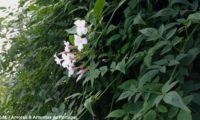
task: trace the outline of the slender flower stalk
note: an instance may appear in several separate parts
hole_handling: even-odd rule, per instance
[[[77,83],[89,69],[88,68],[84,68],[86,69],[83,69],[78,72],[77,73],[78,77],[76,81]]]

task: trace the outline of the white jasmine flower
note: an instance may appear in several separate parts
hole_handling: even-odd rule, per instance
[[[74,42],[75,46],[77,46],[79,51],[81,51],[83,49],[83,45],[87,44],[88,40],[85,38],[81,38],[80,36],[76,35],[74,35]]]
[[[61,60],[55,53],[54,56],[55,59],[54,59],[56,63],[56,64],[61,65],[62,58]]]
[[[73,75],[75,70],[74,69],[73,67],[69,67],[68,70],[68,77],[72,77],[70,76]]]
[[[88,30],[87,26],[86,28],[86,24],[85,20],[77,20],[73,23],[76,25],[76,31],[79,36],[81,36],[87,34]]]
[[[78,27],[85,27],[86,23],[85,20],[77,20],[73,23]]]
[[[75,58],[74,54],[70,53],[67,53],[67,54],[63,52],[62,55],[63,60],[62,65],[65,69],[66,67],[68,71],[68,77],[71,77],[72,73],[73,75],[75,70],[74,67],[74,61],[75,63],[74,56]]]
[[[63,60],[62,65],[65,69],[66,68],[73,67],[74,65],[75,60],[73,59],[75,58],[74,54],[70,53],[67,53],[67,54],[63,52],[62,55]]]
[[[69,42],[64,41],[65,49],[66,52],[70,52],[70,46],[71,46]]]

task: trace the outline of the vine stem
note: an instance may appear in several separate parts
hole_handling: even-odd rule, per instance
[[[97,96],[96,100],[99,100],[110,87],[117,79],[119,76],[120,75],[118,75],[115,80],[112,81],[104,90],[99,96]],[[83,112],[78,119],[79,119],[87,112],[86,108],[84,108]]]
[[[169,79],[170,83],[172,81],[174,76],[175,76],[176,68],[177,70],[177,66],[176,64],[175,68],[174,68],[172,73]]]
[[[103,95],[110,87],[117,79],[116,79],[112,81],[106,88],[97,98],[98,101]]]
[[[187,35],[187,38],[185,40],[184,44],[183,45],[182,51],[180,51],[184,53],[187,44],[191,38],[192,36],[197,29],[200,26],[198,25],[193,29],[189,36]],[[186,31],[187,32],[187,30]],[[189,34],[187,33],[187,34]]]
[[[96,42],[97,44],[99,40],[103,34],[107,29],[110,23],[114,16],[116,12],[126,1],[127,0],[122,0],[112,14],[111,17],[105,27],[102,31],[98,38],[97,37],[97,42]]]

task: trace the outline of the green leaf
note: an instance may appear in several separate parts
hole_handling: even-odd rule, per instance
[[[170,92],[166,94],[165,94],[163,99],[165,103],[172,105],[179,108],[188,112],[190,112],[189,108],[184,104],[181,98],[177,92],[176,91],[172,91]]]
[[[168,111],[168,109],[163,105],[159,105],[158,108],[158,112],[163,113],[169,112]]]
[[[188,81],[184,83],[183,88],[184,92],[188,93],[189,92],[195,91],[199,89],[200,89],[200,83],[194,83],[190,81]]]
[[[157,107],[163,98],[164,96],[163,95],[159,95],[159,97],[158,95],[154,101],[153,105],[157,105],[155,106]]]
[[[131,91],[126,91],[122,93],[121,93],[117,100],[115,101],[119,101],[127,98],[131,96],[131,97],[136,93],[134,93]]]
[[[160,67],[159,71],[160,69],[160,72],[165,73],[166,73],[166,66],[161,66],[163,67]]]
[[[85,108],[89,111],[92,116],[95,116],[94,111],[93,113],[92,105],[95,101],[95,97],[93,96],[90,97],[90,98],[86,100],[84,104]]]
[[[118,27],[111,24],[110,26],[109,24],[108,30],[107,28],[106,34],[108,34],[114,30],[118,28]]]
[[[99,17],[102,15],[103,9],[105,5],[106,1],[104,0],[97,0],[94,7],[94,14],[93,12],[94,16]]]
[[[74,25],[73,27],[66,30],[69,34],[76,34],[76,27]]]
[[[54,99],[51,98],[49,98],[45,100],[45,103],[49,103],[48,102]]]
[[[193,61],[197,56],[200,52],[200,49],[198,48],[194,48],[190,49],[187,53],[187,57],[185,57],[182,59],[182,63],[185,65],[188,65],[192,63]]]
[[[192,101],[198,105],[200,106],[200,101],[199,103],[200,99],[200,94],[195,93],[194,96],[193,100]]]
[[[152,57],[154,53],[154,50],[150,49],[148,50],[150,51],[148,51],[146,56],[144,58],[144,64],[149,67],[150,67],[150,66],[152,62]]]
[[[132,90],[132,87],[135,86],[135,85],[137,81],[135,80],[128,80],[124,82],[119,86],[120,89],[127,90]]]
[[[139,31],[144,35],[148,37],[148,41],[155,40],[159,38],[160,38],[160,36],[158,30],[154,28],[146,28]]]
[[[177,117],[177,120],[192,120],[192,117],[191,112],[183,111],[185,110],[180,110],[180,111]]]
[[[27,7],[30,9],[28,10],[38,10],[39,8],[39,7],[35,5],[31,5]]]
[[[149,71],[145,74],[139,79],[139,83],[138,87],[141,88],[146,82],[150,82],[159,72],[158,70],[152,70],[150,71]]]
[[[116,34],[112,36],[108,39],[106,44],[109,45],[111,45],[112,42],[120,39],[121,37],[121,35],[120,34]]]
[[[133,44],[135,49],[137,50],[137,47],[138,49],[140,45],[145,38],[145,36],[144,35],[141,35],[137,36],[138,37],[134,40]]]
[[[166,16],[174,15],[176,12],[174,9],[170,8],[165,8],[155,13],[151,18],[161,17]]]
[[[91,83],[92,88],[94,84],[94,80],[99,77],[100,73],[101,73],[99,69],[97,69],[95,68],[99,65],[97,64],[93,61],[91,61],[89,68],[89,75],[83,83],[87,83],[85,82],[90,81]]]
[[[162,55],[170,51],[172,48],[170,45],[165,46],[162,50],[161,53],[161,55]]]
[[[177,36],[173,38],[171,42],[173,46],[175,46],[182,41],[182,38],[181,37],[177,37]]]
[[[179,61],[180,61],[188,55],[186,54],[178,54],[180,55],[176,56],[176,60]]]
[[[130,0],[128,3],[129,7],[132,9],[134,9],[139,3],[139,1],[137,0]]]
[[[145,114],[143,120],[156,120],[156,112],[154,110],[150,110],[149,112]]]
[[[190,14],[187,19],[192,21],[196,21],[200,22],[200,13],[198,12],[196,13]]]
[[[129,101],[134,94],[135,96],[135,94],[137,91],[137,89],[135,85],[134,85],[136,81],[130,80],[123,83],[123,84],[118,87],[124,90],[127,90],[121,94],[117,100],[118,101],[123,99],[128,98]]]
[[[151,97],[149,98],[149,97],[147,97],[145,98],[145,101],[143,105],[143,108],[142,110],[145,113],[150,110],[153,107],[154,98],[153,97],[151,98]],[[148,102],[147,99],[149,99]],[[148,94],[147,96],[149,96]],[[152,98],[153,98],[153,99]]]
[[[101,72],[101,76],[105,76],[103,75],[108,71],[108,67],[107,66],[103,66],[99,68],[100,72]]]
[[[176,33],[177,29],[178,28],[174,28],[172,31],[171,29],[169,33],[167,33],[166,37],[167,41],[169,39]]]
[[[83,95],[80,93],[75,93],[65,98],[66,100],[71,99],[75,99],[73,98]]]
[[[159,31],[158,29],[160,35],[162,36],[165,30],[165,26],[163,24],[159,27]]]
[[[177,116],[179,109],[175,107],[171,107],[169,110],[168,115],[169,118],[173,118],[173,117]]]
[[[183,100],[186,105],[188,104],[193,100],[194,96],[192,95],[191,95],[184,97]]]
[[[175,4],[179,4],[177,3],[182,4],[189,6],[191,6],[191,3],[187,0],[171,0],[170,2],[170,6],[174,5]]]
[[[124,74],[125,74],[125,70],[126,64],[125,63],[125,59],[122,60],[122,61],[117,64],[116,69],[117,70],[118,70]]]
[[[53,113],[60,113],[59,109],[55,107],[53,107],[52,110]]]
[[[133,22],[133,24],[141,24],[145,25],[146,24],[142,18],[140,12],[135,18]]]
[[[121,109],[116,109],[118,110],[115,110],[108,114],[109,115],[105,118],[120,118],[125,115],[125,111]]]
[[[73,35],[69,35],[69,40],[72,45],[74,45],[74,36]]]
[[[116,69],[116,62],[114,62],[116,61],[112,62],[110,66],[111,72],[114,72]]]
[[[130,119],[129,115],[127,115],[122,119],[125,120],[130,120]]]
[[[192,62],[200,52],[200,48],[193,48],[189,50],[188,53],[190,57],[190,61]]]
[[[171,80],[167,81],[163,86],[162,89],[162,93],[166,93],[174,87],[178,82],[179,81],[176,81],[172,83],[171,84]]]
[[[61,103],[59,107],[59,111],[64,112],[65,108],[65,104],[63,103]]]
[[[120,50],[123,55],[125,53],[129,50],[130,46],[129,45],[131,44],[128,43],[124,45]]]

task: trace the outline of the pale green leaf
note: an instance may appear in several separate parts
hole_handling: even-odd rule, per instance
[[[179,108],[188,112],[190,112],[189,108],[185,105],[182,99],[176,91],[172,91],[170,92],[166,94],[165,94],[163,99],[165,103],[172,105]]]
[[[115,110],[108,114],[107,118],[120,118],[125,115],[125,111],[121,109],[116,109],[118,110]]]
[[[180,111],[177,117],[177,120],[192,120],[192,117],[191,112],[183,111],[185,110],[180,110]]]
[[[94,16],[99,17],[102,15],[103,9],[105,5],[106,1],[104,0],[97,0],[94,7]]]

